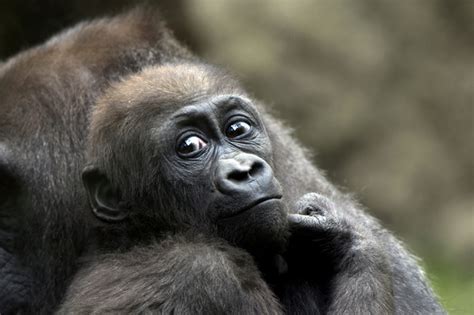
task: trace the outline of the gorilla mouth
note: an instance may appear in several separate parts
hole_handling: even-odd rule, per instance
[[[236,211],[226,215],[221,216],[220,220],[221,219],[226,219],[231,218],[237,216],[262,204],[271,201],[276,200],[280,200],[282,197],[282,195],[273,195],[269,196],[266,196],[255,200],[250,203],[246,206]]]

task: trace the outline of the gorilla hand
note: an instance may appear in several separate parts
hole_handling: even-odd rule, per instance
[[[311,250],[311,254],[316,251],[320,261],[324,255],[326,259],[330,259],[331,268],[342,267],[338,265],[344,260],[344,256],[348,254],[349,248],[353,242],[353,236],[350,227],[343,218],[339,217],[336,209],[336,205],[329,199],[317,193],[306,193],[296,204],[295,214],[289,214],[288,219],[291,232],[290,245],[290,250],[293,249],[291,245],[303,246],[302,250],[308,255],[308,250]]]
[[[393,312],[392,289],[392,282],[388,262],[385,254],[381,247],[374,241],[374,237],[369,230],[357,224],[353,224],[339,214],[345,209],[338,209],[337,204],[325,196],[315,193],[307,193],[296,204],[296,213],[288,216],[290,225],[291,235],[286,256],[288,267],[288,272],[297,275],[303,279],[316,279],[328,285],[324,289],[329,298],[326,305],[328,313],[369,314],[384,314]]]

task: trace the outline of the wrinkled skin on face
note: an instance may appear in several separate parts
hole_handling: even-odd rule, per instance
[[[189,224],[201,223],[200,230],[208,223],[210,229],[215,228],[218,235],[231,242],[248,249],[252,247],[273,246],[283,242],[285,237],[287,210],[282,200],[282,188],[275,176],[272,167],[272,147],[261,118],[250,100],[234,95],[220,95],[201,102],[183,107],[171,115],[166,125],[159,129],[158,134],[166,139],[162,144],[167,149],[162,152],[162,157],[165,162],[162,166],[163,174],[173,191],[178,192],[176,196],[190,196],[181,209],[204,217],[199,221],[191,214]]]

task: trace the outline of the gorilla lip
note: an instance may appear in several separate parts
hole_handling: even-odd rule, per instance
[[[220,219],[225,219],[237,216],[247,211],[252,209],[257,206],[268,201],[275,200],[280,200],[282,197],[282,195],[273,195],[269,196],[266,196],[255,200],[245,207],[238,210],[227,215],[223,215]]]

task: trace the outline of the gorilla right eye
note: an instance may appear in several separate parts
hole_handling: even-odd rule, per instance
[[[204,149],[208,144],[206,141],[199,137],[195,135],[192,135],[187,137],[180,142],[177,148],[177,150],[178,154],[184,157],[190,157],[195,155]]]

